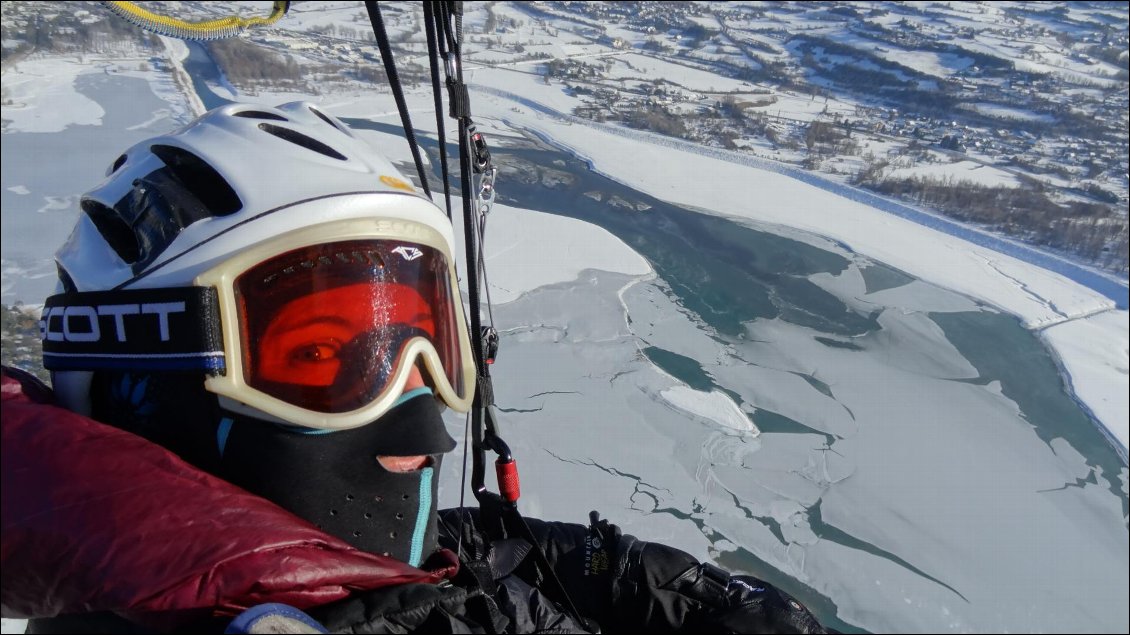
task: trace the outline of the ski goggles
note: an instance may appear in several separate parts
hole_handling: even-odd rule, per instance
[[[456,411],[469,410],[473,397],[475,370],[455,274],[446,241],[433,227],[406,220],[373,219],[343,221],[297,230],[250,249],[196,277],[195,285],[217,290],[219,321],[223,332],[225,374],[207,377],[205,387],[212,392],[291,424],[323,429],[348,429],[372,422],[394,405],[415,366],[419,366],[435,394]]]

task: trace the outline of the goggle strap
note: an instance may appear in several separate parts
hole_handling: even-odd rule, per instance
[[[225,374],[224,345],[216,289],[209,287],[177,287],[171,288],[64,293],[52,296],[46,301],[39,324],[45,369],[58,371],[71,370],[203,371],[213,375]]]

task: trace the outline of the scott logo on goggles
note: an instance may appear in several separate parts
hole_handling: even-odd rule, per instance
[[[160,341],[169,341],[169,315],[176,313],[185,313],[187,303],[180,301],[133,304],[84,305],[47,307],[39,321],[40,336],[42,340],[78,342],[99,342],[102,337],[101,319],[105,318],[109,322],[112,318],[113,328],[118,342],[126,342],[127,338],[125,317],[135,315],[156,315],[156,321],[144,320],[148,325],[157,324]],[[130,320],[132,325],[138,320]]]

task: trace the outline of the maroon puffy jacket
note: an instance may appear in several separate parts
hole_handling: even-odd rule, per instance
[[[2,369],[2,558],[0,562],[0,601],[3,617],[26,618],[109,611],[148,627],[163,630],[210,617],[229,616],[264,602],[281,602],[301,609],[321,605],[364,591],[405,583],[434,582],[452,576],[456,565],[429,572],[389,558],[356,549],[269,502],[194,468],[167,450],[137,436],[49,404],[51,392],[25,372]]]

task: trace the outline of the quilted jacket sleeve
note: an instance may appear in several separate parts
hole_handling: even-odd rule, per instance
[[[28,374],[4,367],[2,381],[2,550],[0,556],[0,603],[4,617],[23,618],[109,611],[161,630],[214,615],[231,615],[263,602],[282,602],[302,609],[341,599],[355,592],[410,582],[434,582],[439,577],[395,560],[357,550],[270,503],[200,471],[163,448],[131,434],[49,404],[50,391]]]

